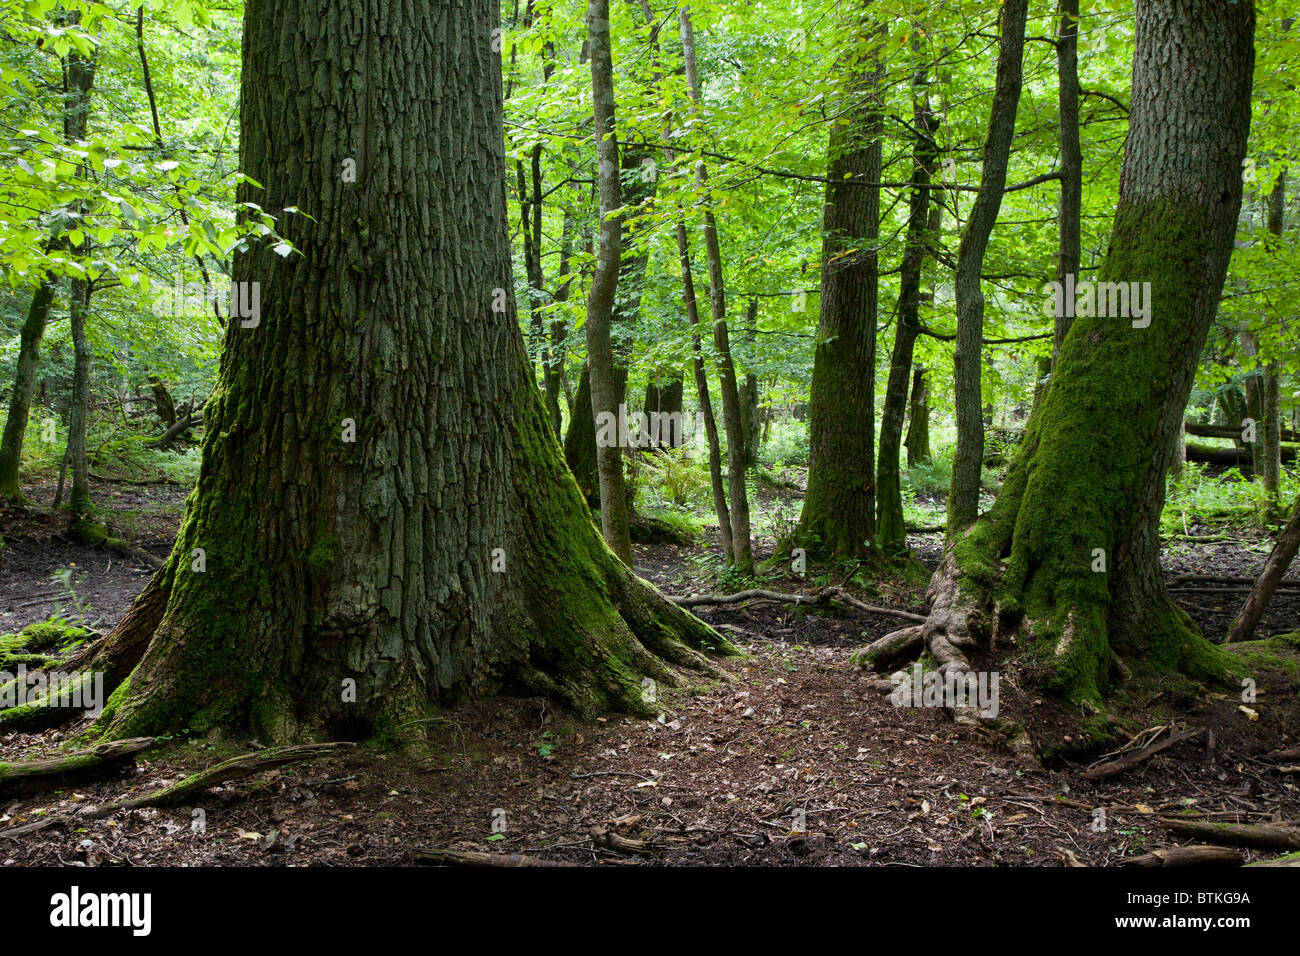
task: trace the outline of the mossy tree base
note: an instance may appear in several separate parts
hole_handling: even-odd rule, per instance
[[[1228,655],[1204,639],[1167,593],[1160,564],[1159,518],[1164,504],[1165,482],[1194,374],[1220,299],[1241,203],[1241,168],[1249,128],[1254,16],[1250,6],[1199,0],[1181,5],[1138,5],[1130,128],[1110,245],[1095,281],[1111,289],[1107,306],[1078,314],[1063,343],[1053,377],[1031,417],[996,504],[985,518],[954,530],[927,593],[932,612],[920,631],[891,635],[857,655],[870,664],[895,644],[923,646],[941,671],[969,670],[976,652],[1006,654],[1023,667],[1024,682],[1097,711],[1125,674],[1178,672],[1200,682],[1224,681],[1234,668]]]
[[[681,683],[684,672],[721,674],[706,655],[736,653],[732,645],[629,572],[606,547],[568,470],[537,390],[514,308],[505,198],[499,52],[482,26],[496,17],[490,0],[438,6],[434,30],[425,5],[381,5],[366,12],[287,0],[245,8],[241,162],[258,187],[242,185],[240,199],[272,210],[297,207],[309,215],[284,215],[278,225],[297,250],[287,257],[257,245],[235,255],[233,282],[261,287],[257,317],[228,322],[218,383],[204,407],[205,434],[199,478],[170,559],[99,656],[118,684],[98,725],[110,737],[222,728],[250,731],[266,742],[361,738],[377,732],[418,735],[431,708],[502,691],[546,695],[587,716],[611,709],[656,715],[656,685]],[[387,56],[410,67],[354,80],[334,57],[284,57],[283,49],[363,50],[382,36]],[[352,164],[356,182],[329,175]]]

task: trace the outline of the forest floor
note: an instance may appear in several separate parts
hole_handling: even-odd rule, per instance
[[[1261,673],[1258,699],[1245,708],[1235,696],[1158,690],[1121,717],[1130,734],[1178,723],[1203,732],[1105,780],[1086,780],[1084,762],[1044,768],[1017,755],[987,730],[953,723],[941,708],[895,708],[849,660],[850,651],[900,625],[897,620],[851,608],[752,603],[698,609],[704,619],[727,627],[749,656],[724,663],[736,681],[662,692],[660,720],[613,716],[586,723],[541,701],[503,698],[445,710],[430,731],[438,758],[419,764],[375,745],[223,784],[181,808],[131,810],[13,837],[4,830],[154,790],[247,748],[179,736],[113,776],[31,796],[0,796],[0,860],[4,865],[294,865],[409,864],[417,847],[512,853],[573,864],[942,865],[1115,865],[1152,849],[1192,842],[1169,834],[1158,818],[1176,815],[1245,824],[1300,819],[1300,789],[1267,753],[1296,746],[1300,736],[1300,666]],[[138,561],[66,540],[61,515],[37,510],[0,514],[5,546],[0,572],[0,634],[50,617],[80,614],[101,633],[118,622],[152,571]],[[114,533],[159,556],[167,555],[184,504],[183,488],[113,484],[94,488]],[[1168,575],[1254,576],[1268,550],[1267,538],[1255,531],[1212,542],[1170,541],[1164,556]],[[700,590],[699,546],[638,545],[636,570],[672,594]],[[1011,675],[1003,675],[1002,696],[1036,739],[1063,738],[1079,721],[1053,701],[1027,700]],[[1210,639],[1221,639],[1245,594],[1196,584],[1212,590],[1174,594]],[[0,761],[52,753],[79,727],[37,733],[0,736]],[[1260,629],[1264,635],[1300,628],[1299,591],[1276,596]],[[861,592],[872,604],[923,612],[924,583]],[[916,554],[931,569],[939,557],[939,535],[913,537]],[[760,506],[797,505],[795,491],[765,489]],[[814,590],[811,582],[793,576],[764,583],[773,590]],[[34,500],[49,501],[53,488],[28,488]],[[72,568],[72,592],[53,575]],[[1248,861],[1277,856],[1243,850]]]

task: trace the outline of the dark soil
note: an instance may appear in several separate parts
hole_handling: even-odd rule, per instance
[[[699,610],[744,645],[750,656],[725,664],[735,681],[662,692],[659,721],[614,716],[587,723],[538,700],[499,699],[447,709],[430,727],[436,757],[420,763],[373,742],[342,756],[263,773],[214,788],[192,807],[135,810],[0,840],[0,862],[12,864],[324,865],[412,863],[416,846],[509,852],[580,864],[947,865],[1106,865],[1177,842],[1156,821],[1157,815],[1201,813],[1215,820],[1246,822],[1300,819],[1300,792],[1266,752],[1298,745],[1300,718],[1295,671],[1260,674],[1261,696],[1245,710],[1229,694],[1202,694],[1190,699],[1157,689],[1145,709],[1123,715],[1128,735],[1174,719],[1214,733],[1172,747],[1122,775],[1095,784],[1081,777],[1081,763],[1048,770],[1013,753],[996,733],[953,723],[942,709],[894,708],[848,660],[850,651],[901,622],[856,610],[757,603]],[[62,519],[45,511],[1,513],[0,633],[77,608],[103,632],[118,620],[147,580],[148,568],[102,550],[73,544],[62,536]],[[0,797],[0,830],[153,790],[253,745],[179,736],[116,775],[32,797]],[[166,555],[184,500],[180,488],[96,487],[97,500],[148,515],[112,529],[157,555]],[[1243,576],[1257,573],[1268,543],[1256,535],[1221,544],[1173,543],[1166,551],[1168,573]],[[637,571],[674,594],[712,588],[692,560],[702,548],[637,546]],[[1006,674],[1002,697],[1036,740],[1068,740],[1081,716],[1024,695]],[[1223,635],[1244,594],[1184,595],[1179,601],[1212,639]],[[0,738],[0,760],[51,752],[82,727],[67,727],[38,735],[12,733]],[[1266,635],[1300,628],[1300,596],[1278,595],[1260,630]],[[924,610],[922,582],[862,594],[871,603],[917,612]],[[608,830],[647,846],[636,853],[598,848],[592,830]],[[913,538],[919,556],[933,566],[939,538]],[[773,590],[811,589],[813,581],[792,577],[765,585]],[[50,575],[72,566],[76,602]],[[798,495],[783,488],[769,493],[766,509]],[[766,558],[775,545],[769,538],[756,549]]]

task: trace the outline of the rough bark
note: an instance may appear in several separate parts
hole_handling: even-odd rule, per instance
[[[492,51],[492,0],[371,5],[365,13],[340,1],[254,0],[245,7],[240,166],[264,188],[242,185],[240,198],[274,211],[297,205],[312,216],[282,216],[280,229],[301,253],[283,257],[260,245],[235,255],[234,280],[262,284],[258,324],[228,323],[218,383],[208,402],[200,476],[174,551],[149,592],[166,606],[135,671],[110,699],[100,724],[112,736],[220,725],[249,729],[267,741],[364,734],[379,727],[410,735],[431,706],[503,689],[548,695],[586,715],[614,707],[648,714],[641,679],[677,682],[682,667],[716,671],[698,650],[731,646],[630,573],[604,544],[563,464],[532,375],[511,296],[499,53]],[[342,183],[336,173],[345,157],[357,159],[356,183]],[[123,624],[104,654],[140,638]]]
[[[1066,337],[1054,381],[1033,418],[992,511],[951,542],[930,585],[931,614],[921,636],[941,667],[965,669],[969,654],[1014,629],[1036,685],[1071,699],[1098,702],[1111,687],[1122,656],[1134,673],[1180,671],[1199,679],[1221,678],[1229,668],[1225,656],[1197,634],[1189,618],[1170,600],[1159,563],[1159,522],[1169,461],[1198,361],[1221,295],[1241,200],[1241,168],[1249,126],[1254,22],[1252,5],[1144,0],[1138,6],[1129,134],[1111,240],[1099,277],[1102,281],[1150,281],[1152,306],[1150,326],[1137,328],[1125,318],[1077,317]],[[1105,557],[1104,569],[1095,571],[1098,551]]]
[[[867,553],[875,544],[875,365],[878,282],[878,250],[882,117],[879,99],[879,64],[855,58],[846,64],[847,96],[858,101],[849,114],[849,124],[834,126],[830,135],[827,180],[824,198],[820,312],[810,390],[809,461],[807,485],[796,539],[815,555],[856,557]],[[857,42],[876,29],[865,16],[849,35]]]
[[[957,436],[951,487],[948,503],[948,528],[951,535],[969,526],[978,516],[984,427],[981,409],[981,374],[984,304],[981,275],[985,252],[1001,206],[1020,92],[1027,0],[1006,0],[1001,11],[1001,32],[994,98],[984,150],[981,182],[959,244],[955,283],[957,330],[954,363],[954,396]]]

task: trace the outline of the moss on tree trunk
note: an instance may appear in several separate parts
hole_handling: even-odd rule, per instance
[[[624,568],[601,540],[562,456],[545,413],[515,316],[506,221],[499,56],[492,48],[493,3],[381,5],[364,14],[340,2],[309,9],[299,0],[254,0],[246,6],[242,128],[243,168],[265,188],[244,187],[243,198],[275,212],[294,205],[312,216],[283,215],[280,228],[299,250],[285,258],[265,247],[236,256],[234,282],[260,284],[260,313],[255,321],[231,316],[217,385],[206,407],[200,478],[168,563],[142,601],[166,602],[161,614],[130,613],[105,652],[137,645],[148,628],[147,649],[101,724],[113,736],[220,725],[252,730],[268,741],[354,735],[420,718],[434,705],[504,690],[546,694],[586,715],[613,708],[650,714],[642,680],[675,683],[682,668],[717,673],[703,652],[733,653],[731,645]]]

